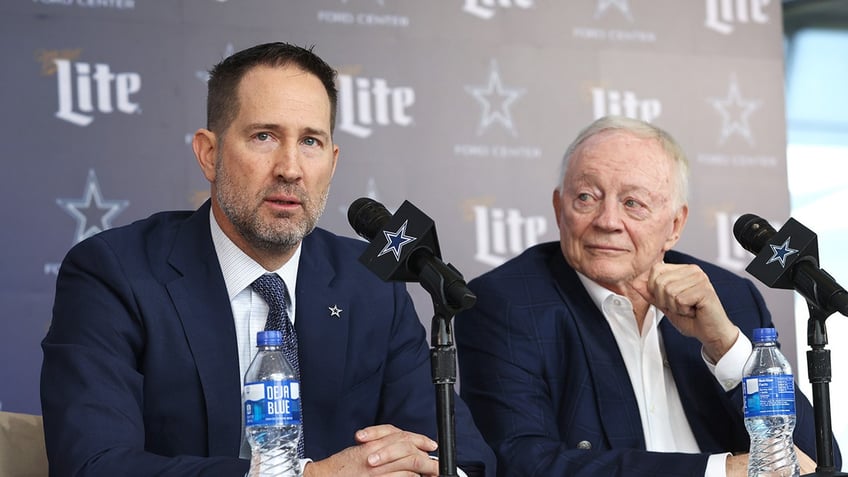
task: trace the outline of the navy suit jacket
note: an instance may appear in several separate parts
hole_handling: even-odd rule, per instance
[[[59,273],[51,328],[42,344],[44,355],[41,382],[41,398],[51,475],[179,475],[244,476],[249,462],[238,458],[242,433],[241,392],[235,329],[229,299],[211,238],[208,202],[196,212],[164,212],[128,226],[106,231],[78,244],[67,255]],[[296,290],[296,327],[299,343],[306,456],[318,461],[354,444],[355,430],[384,422],[436,439],[435,392],[430,373],[429,351],[424,332],[404,285],[384,283],[357,261],[366,244],[317,229],[304,238]],[[461,400],[456,400],[458,463],[485,466],[488,475],[494,475],[494,457],[473,424],[470,413]],[[340,319],[329,314],[332,305],[342,310]]]
[[[607,322],[571,268],[564,259],[558,241],[539,245],[468,284],[478,297],[477,306],[455,318],[461,377],[461,394],[470,407],[480,430],[498,456],[499,476],[704,476],[708,454],[724,452],[746,453],[750,444],[743,420],[741,385],[726,393],[703,362],[699,341],[681,335],[666,318],[659,325],[667,356],[689,424],[703,453],[697,454],[647,452],[635,395],[622,357]],[[667,252],[666,263],[695,263],[706,272],[731,320],[750,338],[754,328],[774,326],[762,298],[751,282],[730,272],[680,253]],[[815,460],[814,420],[811,405],[796,387],[797,421],[794,443]]]

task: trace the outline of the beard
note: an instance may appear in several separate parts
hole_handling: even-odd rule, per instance
[[[222,166],[223,162],[219,159],[216,164],[216,199],[224,214],[243,238],[254,248],[271,252],[287,252],[294,249],[315,227],[325,208],[328,196],[329,187],[322,192],[315,201],[311,199],[305,190],[293,184],[280,181],[264,190],[254,197],[251,197],[234,183]],[[298,219],[287,213],[279,213],[267,220],[260,212],[264,196],[281,193],[297,197],[303,207],[304,215]]]

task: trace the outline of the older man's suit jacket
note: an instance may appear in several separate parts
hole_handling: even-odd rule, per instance
[[[724,452],[748,452],[749,441],[742,414],[741,385],[726,393],[703,362],[699,341],[681,335],[666,318],[661,321],[660,329],[667,357],[687,417],[702,452],[697,454],[647,452],[637,403],[622,356],[605,318],[591,299],[573,269],[565,262],[558,241],[539,245],[470,283],[478,298],[475,308],[455,318],[463,397],[471,409],[480,430],[497,455],[500,476],[704,476],[708,454]],[[751,282],[717,267],[679,253],[669,252],[664,259],[668,263],[695,263],[707,273],[729,317],[750,339],[753,328],[774,326],[762,298]],[[815,460],[814,419],[810,402],[796,389],[797,413],[796,444]]]
[[[241,389],[233,315],[209,228],[209,202],[197,211],[160,213],[132,225],[107,231],[78,244],[68,254],[59,272],[52,325],[43,343],[44,357],[40,389],[51,475],[180,475],[244,476],[249,462],[238,459],[241,439]],[[317,229],[304,238],[296,290],[296,329],[299,341],[306,457],[319,460],[354,444],[354,431],[370,425],[385,423],[436,438],[435,400],[426,337],[404,285],[383,283],[357,261],[366,244]],[[463,402],[456,401],[458,463],[484,465],[493,476],[495,459],[478,433]],[[341,308],[340,318],[332,315],[329,307]]]

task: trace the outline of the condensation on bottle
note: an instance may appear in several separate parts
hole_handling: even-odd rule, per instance
[[[259,331],[257,335],[257,351],[245,374],[243,392],[245,433],[251,448],[251,461],[248,477],[300,477],[300,465],[297,453],[298,441],[301,435],[301,416],[299,383],[292,367],[282,353],[282,335],[280,331]]]
[[[754,330],[753,350],[744,367],[743,374],[743,405],[745,425],[750,437],[750,451],[747,477],[799,477],[800,470],[793,442],[793,432],[796,422],[794,383],[791,366],[777,346],[777,334],[775,328],[759,328]]]

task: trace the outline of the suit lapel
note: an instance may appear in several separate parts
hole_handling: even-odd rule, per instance
[[[316,451],[314,438],[310,447],[310,429],[317,431],[317,426],[308,423],[332,422],[334,416],[326,413],[338,407],[337,400],[341,393],[346,362],[349,328],[351,324],[349,292],[334,284],[336,273],[334,264],[328,260],[328,246],[317,230],[304,238],[298,273],[296,296],[296,313],[295,326],[298,337],[299,355],[303,396],[302,400],[307,456],[311,448]]]
[[[561,254],[555,254],[551,266],[562,299],[569,312],[565,315],[572,319],[583,345],[588,373],[593,384],[594,396],[602,426],[612,448],[629,448],[646,449],[639,410],[627,370],[609,325],[590,297],[575,273],[566,263]]]
[[[209,228],[209,201],[186,221],[177,234],[169,262],[182,276],[167,284],[167,288],[176,308],[197,368],[207,412],[209,455],[238,455],[241,437],[241,401],[237,343],[231,307]]]

